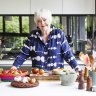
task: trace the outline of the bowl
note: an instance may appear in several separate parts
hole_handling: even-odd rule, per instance
[[[9,69],[11,70],[3,70],[1,74],[0,75],[1,81],[13,81],[14,79],[14,77],[19,76],[26,77],[24,76],[28,75],[28,71],[26,70],[13,70]]]
[[[66,86],[73,85],[75,82],[77,78],[77,74],[74,72],[62,72],[62,74],[60,74],[60,77],[61,85]]]

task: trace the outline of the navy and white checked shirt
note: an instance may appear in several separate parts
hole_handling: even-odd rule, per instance
[[[15,60],[16,61],[12,64],[15,65],[13,66],[20,67],[27,58],[31,57],[32,61],[32,67],[42,68],[46,70],[51,70],[57,68],[64,68],[64,59],[72,68],[76,68],[77,64],[78,65],[74,56],[68,43],[63,31],[61,29],[57,28],[53,28],[52,31],[48,37],[48,41],[45,43],[41,37],[41,33],[39,29],[33,30],[28,37],[28,41],[27,39],[24,45],[24,46]]]

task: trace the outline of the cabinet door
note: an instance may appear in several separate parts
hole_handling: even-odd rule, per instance
[[[63,14],[95,14],[95,0],[63,0]]]
[[[41,8],[47,9],[51,11],[53,15],[54,14],[62,14],[62,0],[31,0],[31,14],[34,14],[35,11]]]
[[[0,14],[30,14],[30,0],[0,0],[1,1],[0,4]]]

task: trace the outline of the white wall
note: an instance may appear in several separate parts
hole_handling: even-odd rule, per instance
[[[34,14],[34,10],[35,11],[40,8],[46,8],[52,11],[52,14],[95,14],[95,0],[0,0],[0,14]]]

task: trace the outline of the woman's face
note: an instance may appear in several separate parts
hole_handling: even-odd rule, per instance
[[[42,32],[47,32],[49,30],[50,26],[50,24],[48,20],[44,18],[41,18],[37,20],[37,25],[40,29]]]

